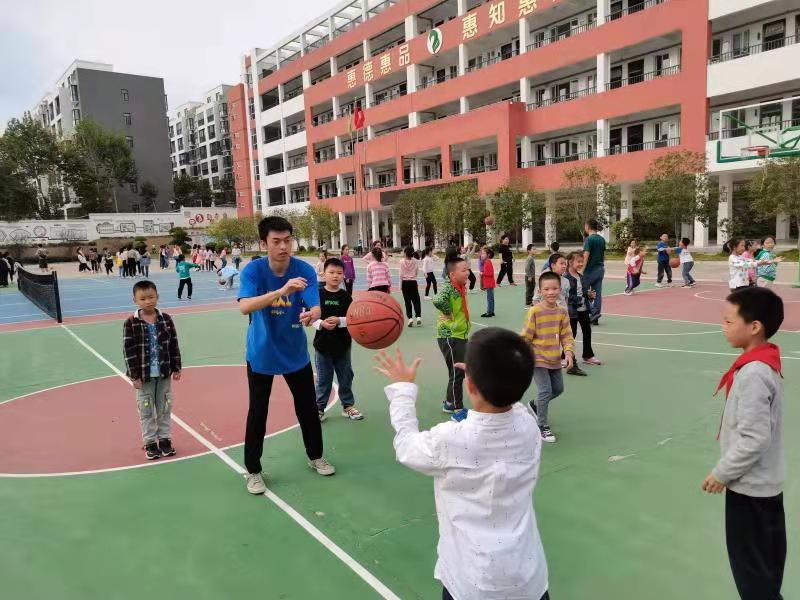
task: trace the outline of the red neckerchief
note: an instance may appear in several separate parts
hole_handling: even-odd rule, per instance
[[[726,403],[733,384],[735,372],[747,364],[753,362],[763,362],[769,366],[782,377],[782,367],[779,347],[771,343],[767,343],[744,353],[738,357],[731,367],[722,377],[714,395],[716,395],[724,386],[726,389]],[[720,428],[721,433],[722,420],[721,419]],[[718,432],[717,440],[721,434]]]
[[[460,293],[462,300],[462,304],[463,310],[467,323],[469,323],[470,319],[466,296],[467,290],[466,286],[459,286],[453,279],[451,273],[450,277],[450,281],[453,287]]]

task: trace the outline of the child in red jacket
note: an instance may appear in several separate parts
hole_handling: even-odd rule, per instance
[[[480,254],[483,261],[482,283],[486,292],[487,302],[487,311],[480,317],[485,318],[494,317],[494,290],[496,286],[493,264],[491,260],[494,255],[493,251],[487,247],[483,247]]]

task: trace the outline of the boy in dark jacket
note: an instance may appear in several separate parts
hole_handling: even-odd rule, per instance
[[[176,452],[171,442],[171,409],[172,403],[171,380],[178,381],[181,377],[181,359],[176,329],[171,317],[157,309],[158,293],[154,283],[145,280],[136,283],[133,288],[133,296],[138,308],[123,324],[123,348],[127,374],[136,390],[137,401],[146,459],[153,460],[165,456],[174,456]]]
[[[591,324],[590,307],[591,301],[594,297],[594,291],[590,291],[583,281],[582,271],[584,264],[583,252],[571,252],[567,257],[568,269],[564,276],[569,284],[567,296],[567,307],[569,314],[573,337],[577,334],[578,323],[580,324],[582,333],[582,357],[585,364],[597,366],[603,364],[595,357],[591,344]],[[574,375],[586,375],[586,373],[575,364],[567,373]]]

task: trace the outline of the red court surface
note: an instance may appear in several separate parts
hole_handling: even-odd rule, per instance
[[[20,397],[0,404],[0,474],[39,474],[70,473],[135,467],[142,464],[154,465],[175,459],[146,460],[141,449],[139,422],[133,388],[119,376],[108,377],[72,384]],[[173,413],[217,447],[224,448],[242,443],[248,406],[248,390],[245,366],[208,366],[184,369],[181,382],[173,382]],[[279,377],[275,381],[270,402],[268,434],[282,431],[297,424],[292,398],[283,379]],[[178,451],[176,458],[198,455],[209,450],[173,422],[172,432],[174,445]]]
[[[725,299],[730,292],[725,284],[699,283],[693,288],[682,288],[678,287],[648,290],[629,296],[616,295],[603,298],[603,313],[610,315],[655,318],[659,319],[714,324],[721,324],[722,309]],[[800,331],[800,289],[792,288],[788,286],[776,286],[772,289],[784,299],[784,320],[781,331]]]

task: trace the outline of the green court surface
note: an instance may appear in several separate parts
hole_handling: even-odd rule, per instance
[[[243,462],[241,445],[180,460],[163,459],[140,467],[73,475],[37,476],[33,473],[0,476],[0,598],[135,599],[146,597],[209,599],[256,597],[274,599],[435,599],[442,595],[432,575],[436,556],[437,524],[431,480],[395,463],[383,380],[372,371],[372,352],[357,348],[354,353],[356,405],[367,415],[363,422],[347,421],[334,406],[323,428],[327,456],[338,469],[334,478],[321,478],[307,468],[298,428],[285,431],[267,440],[263,461],[272,497],[250,497],[234,464]],[[622,282],[606,281],[606,316],[595,330],[595,351],[606,365],[590,368],[587,378],[566,377],[566,393],[551,405],[551,422],[559,443],[545,446],[534,503],[550,571],[550,592],[553,600],[694,598],[726,600],[736,597],[725,552],[723,497],[703,495],[699,485],[718,457],[717,431],[724,402],[712,392],[735,356],[713,320],[693,318],[693,305],[708,312],[708,303],[687,290],[647,290],[632,298],[621,298]],[[120,319],[83,324],[0,333],[0,409],[29,399],[20,396],[66,384],[115,375],[101,357],[123,371]],[[234,308],[175,316],[185,366],[242,365],[247,320]],[[799,394],[800,333],[788,330],[775,336],[785,358],[787,482],[785,496],[789,543],[784,597],[800,597],[800,573],[794,568],[800,509],[800,437],[791,434],[800,428],[800,413],[792,402]],[[405,354],[421,356],[419,412],[422,428],[444,421],[441,405],[446,378],[444,364],[435,342],[432,304],[423,302],[424,328],[406,329],[399,343]],[[521,329],[525,317],[522,286],[497,290],[497,319],[480,319],[485,306],[482,294],[468,296],[475,324]],[[676,306],[674,321],[646,317],[648,303],[667,293]],[[87,428],[73,443],[102,455],[116,450],[105,443],[92,447],[98,425],[87,414]],[[190,409],[203,389],[174,384],[176,415]],[[244,410],[248,399],[241,393],[225,393],[225,385],[215,389],[217,407]],[[33,453],[46,453],[50,431],[22,432]],[[135,411],[132,390],[100,399]],[[636,303],[639,316],[613,316],[625,302]],[[201,437],[214,444],[211,433],[195,428]],[[795,296],[786,313],[798,313]],[[245,367],[231,371],[243,381]]]

